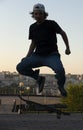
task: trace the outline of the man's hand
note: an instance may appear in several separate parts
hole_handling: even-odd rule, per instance
[[[65,51],[66,56],[67,55],[71,54],[71,52],[69,48],[68,47]]]

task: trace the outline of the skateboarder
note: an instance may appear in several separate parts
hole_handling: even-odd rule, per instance
[[[35,20],[35,22],[30,26],[29,31],[29,39],[31,40],[31,44],[29,50],[27,54],[21,61],[17,66],[16,68],[19,73],[23,75],[32,77],[33,78],[38,81],[37,82],[39,87],[39,92],[43,92],[42,91],[44,87],[45,79],[45,77],[39,75],[39,70],[33,70],[33,68],[35,68],[45,66],[49,67],[56,73],[55,77],[57,78],[58,89],[60,90],[62,96],[67,96],[67,93],[64,87],[66,77],[65,76],[65,70],[62,63],[60,58],[60,54],[58,50],[57,41],[57,34],[60,34],[64,42],[66,47],[65,54],[69,55],[71,53],[70,50],[68,39],[66,34],[62,28],[59,25],[56,21],[52,20],[48,20],[47,18],[48,14],[45,10],[45,8],[43,4],[41,4],[39,3],[34,5],[33,10],[30,14]]]

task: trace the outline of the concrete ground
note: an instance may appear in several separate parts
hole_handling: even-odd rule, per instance
[[[14,102],[14,100],[16,100],[18,104],[21,101],[17,98],[19,97],[2,97],[1,95],[0,100],[1,98],[0,111],[0,130],[75,130],[73,129],[78,130],[83,130],[83,113],[74,114],[68,115],[61,115],[61,119],[57,119],[56,113],[33,113],[23,114],[13,113],[12,110]],[[48,103],[49,99],[53,104],[55,102],[55,98],[49,98],[51,99],[46,98],[42,99],[40,96],[40,100],[39,97],[34,97],[33,99],[37,101],[39,99],[39,102]],[[56,104],[58,100],[59,99],[56,99]],[[31,96],[30,98],[32,98]]]
[[[42,113],[37,114],[39,113],[19,114],[15,113],[13,114],[0,114],[0,130],[75,130],[73,129],[78,130],[83,130],[83,113],[75,114],[67,115],[63,115],[62,114],[61,119],[57,119],[56,114],[54,113],[50,114],[46,113],[40,114]]]

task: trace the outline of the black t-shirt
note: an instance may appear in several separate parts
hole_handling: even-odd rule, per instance
[[[58,32],[60,35],[61,30],[62,30],[60,26],[54,21],[50,20],[45,20],[44,22],[38,25],[36,22],[30,26],[29,31],[29,39],[31,39],[35,41],[36,46],[35,53],[41,55],[48,55],[53,52],[58,52],[57,39],[56,33],[57,34]]]

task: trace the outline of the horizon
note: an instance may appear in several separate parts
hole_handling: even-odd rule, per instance
[[[11,71],[7,70],[4,70],[0,71],[0,73],[7,72],[12,73],[16,73],[20,75],[17,71]],[[56,73],[51,72],[53,73],[49,73],[49,71],[45,73],[42,73],[42,71],[40,71],[40,74],[51,75],[56,75]],[[66,75],[77,75],[82,76],[83,74],[82,72],[82,74],[76,73],[66,73]],[[28,77],[30,76],[25,76]],[[23,74],[22,76],[24,76]]]

